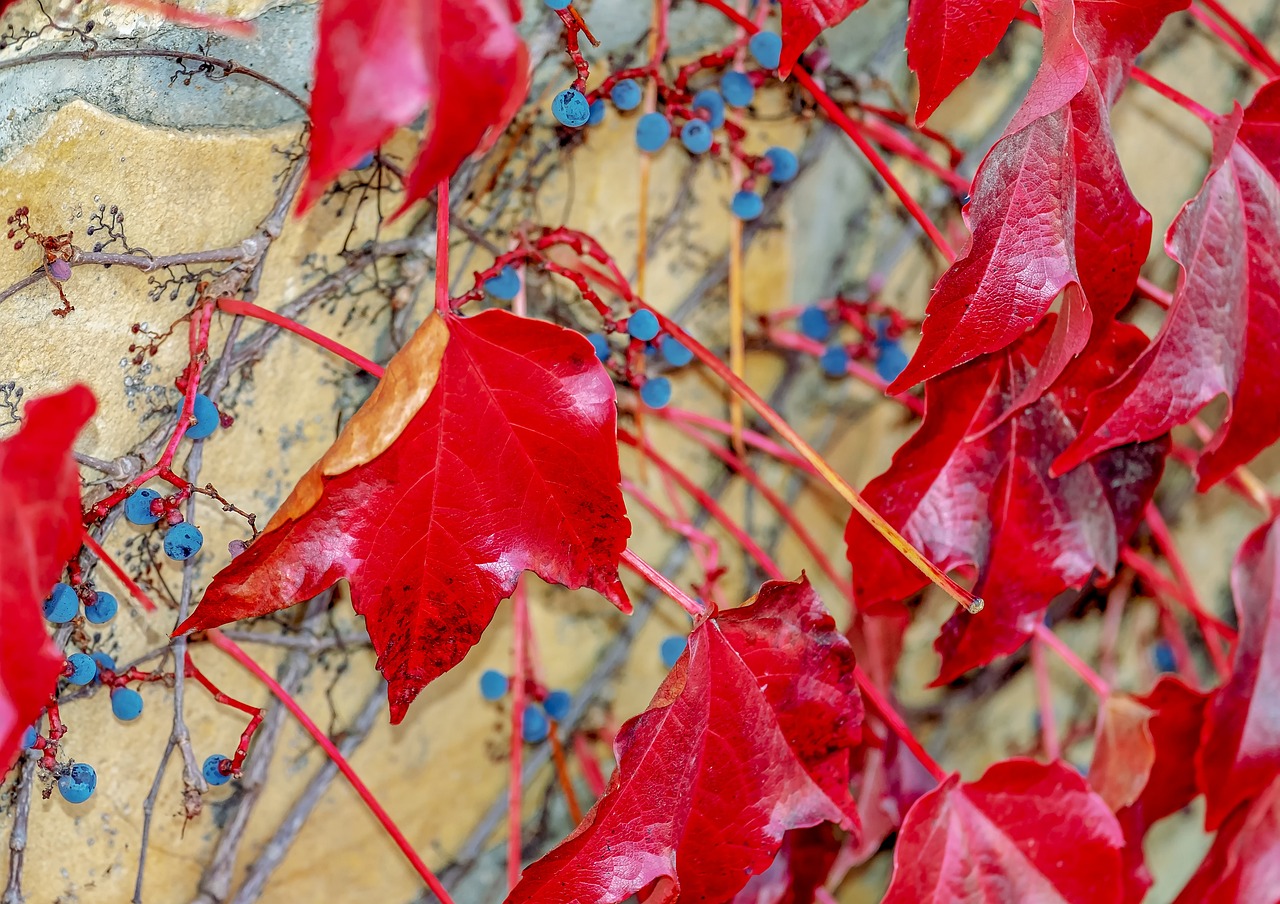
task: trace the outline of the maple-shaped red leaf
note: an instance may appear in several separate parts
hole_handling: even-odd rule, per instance
[[[1114,815],[1077,772],[1059,763],[1044,764],[1028,759],[1012,759],[994,764],[978,781],[963,784],[955,774],[919,800],[907,814],[894,849],[894,873],[883,904],[1025,904],[1033,901],[1060,904],[1118,904],[1125,901],[1121,853],[1124,840]]]
[[[1122,541],[1136,524],[1161,475],[1168,441],[1128,446],[1095,458],[1061,477],[1050,476],[1051,462],[1073,441],[1085,416],[1084,399],[1129,364],[1146,344],[1140,330],[1118,323],[1096,345],[1094,355],[1080,359],[1053,389],[1008,418],[1007,411],[1035,380],[1055,327],[1052,315],[1030,334],[1003,352],[965,365],[926,384],[926,412],[919,430],[896,452],[889,470],[869,483],[863,497],[924,554],[945,569],[977,569],[976,594],[988,602],[979,615],[957,614],[946,624],[935,645],[943,657],[939,684],[1021,646],[1049,600],[1068,588],[1081,588],[1095,572],[1112,574]],[[858,607],[865,610],[910,597],[928,581],[856,515],[845,530]]]
[[[819,825],[786,832],[777,855],[767,870],[751,877],[741,891],[733,897],[732,904],[812,904],[817,890],[825,886],[840,853],[843,842],[832,823],[823,823]]]
[[[908,64],[919,80],[920,93],[916,115],[917,122],[923,123],[960,83],[972,75],[981,61],[996,49],[1022,4],[1021,0],[911,0],[906,38]]]
[[[1150,246],[1152,221],[1130,192],[1112,141],[1109,111],[1138,52],[1150,41],[1167,15],[1188,5],[1188,0],[1157,0],[1123,5],[1105,0],[1050,0],[1041,4],[1044,18],[1044,61],[1029,93],[1001,140],[991,149],[975,176],[969,212],[972,235],[964,254],[944,274],[932,292],[917,352],[889,389],[895,393],[977,357],[1003,349],[1041,321],[1060,294],[1064,309],[1038,379],[1027,386],[1027,403],[1045,390],[1092,338],[1096,340],[1131,296]]]
[[[384,379],[326,455],[304,476],[262,535],[214,578],[195,613],[175,634],[275,611],[307,599],[346,578],[356,611],[364,615],[381,670],[389,682],[392,722],[398,722],[420,689],[463,659],[525,570],[565,586],[595,588],[624,610],[630,608],[616,568],[630,532],[621,495],[614,385],[582,334],[494,309],[469,318],[431,316],[389,364]]]
[[[727,901],[773,861],[786,831],[829,821],[854,830],[857,816],[848,788],[850,751],[859,743],[862,709],[855,681],[853,651],[803,576],[799,583],[768,582],[750,605],[713,615],[693,629],[687,648],[645,712],[624,724],[615,745],[618,764],[605,793],[571,836],[527,870],[507,902],[613,904],[657,882],[658,893],[649,901]]]
[[[781,0],[782,14],[782,48],[779,75],[784,78],[789,74],[799,57],[821,32],[842,22],[850,13],[866,4],[869,0]]]
[[[1101,450],[1159,435],[1191,419],[1217,395],[1226,394],[1231,403],[1223,423],[1203,453],[1196,469],[1203,491],[1280,438],[1280,362],[1276,326],[1280,319],[1280,166],[1280,83],[1279,79],[1263,87],[1247,110],[1237,109],[1217,127],[1212,168],[1199,194],[1184,207],[1169,230],[1165,248],[1183,269],[1171,309],[1153,345],[1114,384],[1096,393],[1080,440],[1062,457],[1064,469]]]
[[[1222,825],[1201,866],[1173,904],[1277,904],[1280,900],[1280,776],[1277,776],[1255,801],[1234,811]]]
[[[311,105],[312,130],[307,179],[300,194],[299,213],[306,211],[334,178],[387,140],[397,128],[411,123],[429,107],[424,143],[406,182],[406,205],[429,194],[441,180],[448,179],[467,156],[496,139],[523,101],[528,85],[528,53],[514,26],[521,16],[517,0],[324,0],[320,14],[319,43]]]
[[[1274,520],[1251,534],[1242,546],[1233,565],[1231,580],[1239,627],[1232,672],[1226,683],[1218,689],[1207,709],[1202,743],[1195,763],[1200,785],[1206,796],[1206,828],[1215,829],[1233,809],[1257,796],[1280,771],[1280,642],[1280,533]]]
[[[17,434],[0,442],[0,548],[5,566],[0,574],[0,775],[9,766],[20,747],[22,735],[46,706],[63,670],[64,658],[50,638],[40,605],[81,543],[80,483],[78,469],[70,453],[75,436],[94,412],[95,402],[89,390],[78,385],[58,395],[34,399],[26,404],[23,423]]]

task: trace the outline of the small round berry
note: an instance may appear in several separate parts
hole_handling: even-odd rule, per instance
[[[118,612],[118,602],[114,595],[100,590],[95,596],[94,601],[85,607],[85,614],[88,621],[94,624],[104,624],[110,621]]]
[[[590,113],[587,125],[598,125],[604,120],[607,107],[605,102],[602,98],[598,98],[590,102],[589,107]]]
[[[817,306],[811,306],[804,309],[798,319],[801,332],[807,337],[819,342],[825,342],[830,336],[833,330],[827,314],[823,309]]]
[[[543,709],[535,705],[531,705],[523,712],[522,727],[522,736],[524,741],[528,743],[539,743],[547,739],[550,733],[550,723]]]
[[[748,221],[758,218],[763,213],[763,201],[761,197],[750,191],[742,190],[734,194],[731,204],[732,213],[741,220]]]
[[[637,145],[641,150],[652,153],[661,149],[671,137],[671,124],[663,114],[655,112],[646,114],[637,119],[635,137]]]
[[[358,160],[352,167],[353,170],[364,170],[374,165],[375,160],[375,153],[370,151]]]
[[[82,763],[77,763],[70,766],[67,772],[58,778],[57,784],[60,794],[68,803],[77,804],[83,803],[91,797],[96,787],[96,773],[92,766]]]
[[[748,50],[760,65],[767,69],[775,69],[779,66],[782,47],[781,37],[775,33],[762,31],[752,36],[748,44]]]
[[[663,339],[661,349],[664,358],[672,367],[683,367],[692,362],[694,356],[692,351],[676,339],[668,336]]]
[[[650,408],[661,409],[670,403],[672,395],[672,388],[669,380],[665,377],[656,377],[646,381],[640,389],[640,395],[643,402]]]
[[[219,786],[225,784],[231,780],[231,760],[226,756],[219,754],[209,755],[204,762],[202,768],[202,774],[207,783],[211,786]]]
[[[151,507],[153,502],[161,497],[160,493],[152,489],[138,489],[125,499],[125,516],[132,524],[145,525],[153,524],[160,520],[161,515],[152,513]]]
[[[850,358],[848,352],[843,346],[836,345],[830,347],[824,351],[819,360],[820,366],[826,375],[832,377],[841,377],[847,374]]]
[[[704,154],[711,148],[713,141],[713,131],[709,124],[701,120],[690,120],[684,124],[681,130],[681,142],[690,153],[697,154]]]
[[[184,434],[189,439],[204,439],[213,434],[220,424],[220,413],[212,401],[206,396],[202,394],[196,394],[193,405],[193,411],[194,423],[190,424]]]
[[[114,716],[122,721],[133,721],[141,715],[143,708],[143,698],[137,691],[127,687],[122,687],[111,690],[111,705]]]
[[[543,707],[550,718],[558,722],[562,721],[568,717],[572,703],[572,696],[565,690],[554,690],[549,693],[543,702]]]
[[[598,359],[603,362],[608,360],[612,350],[607,338],[603,333],[594,332],[586,335],[593,348]]]
[[[521,283],[519,275],[515,268],[505,265],[496,276],[484,281],[484,288],[487,293],[498,299],[508,301],[513,300],[520,291]]]
[[[33,726],[28,726],[24,732],[21,745],[23,749],[32,749],[37,742],[39,737],[37,729]]]
[[[630,77],[619,81],[611,88],[610,97],[615,106],[622,111],[630,111],[639,106],[643,98],[643,91],[638,82]]]
[[[1177,662],[1171,646],[1167,641],[1159,640],[1153,646],[1153,657],[1156,668],[1161,672],[1177,672]]]
[[[680,635],[674,635],[666,638],[661,642],[659,650],[662,662],[668,669],[673,668],[687,647],[687,637]]]
[[[575,88],[569,88],[557,95],[554,99],[552,105],[552,112],[556,119],[564,125],[573,128],[579,128],[587,124],[590,118],[590,107],[584,95]]]
[[[98,671],[97,663],[88,655],[81,653],[73,653],[66,659],[72,670],[68,678],[69,683],[76,685],[88,685],[97,677]]]
[[[507,676],[499,671],[490,669],[484,671],[480,677],[480,689],[482,697],[489,701],[496,701],[505,696],[509,689],[510,682]]]
[[[738,71],[730,71],[725,73],[721,80],[720,91],[724,99],[728,105],[739,108],[748,106],[754,98],[755,88],[749,77]]]
[[[707,123],[714,129],[723,126],[725,118],[725,101],[720,92],[714,89],[704,89],[695,94],[691,106],[695,109],[706,110],[710,117]]]
[[[627,322],[627,330],[630,336],[641,341],[650,341],[658,335],[660,328],[659,322],[652,312],[643,309],[633,313]]]
[[[888,383],[893,383],[905,368],[908,362],[908,357],[898,342],[891,340],[885,340],[876,342],[878,354],[875,363],[876,374]]]
[[[59,282],[63,282],[69,279],[71,275],[71,267],[69,263],[60,258],[49,263],[48,270],[49,275],[55,280]]]
[[[546,6],[553,10],[558,11],[568,8],[571,4],[573,0],[544,0]]]
[[[199,529],[188,522],[180,522],[169,529],[166,533],[163,540],[163,548],[166,555],[173,559],[181,561],[188,559],[198,553],[203,544],[203,536]]]
[[[50,595],[43,603],[43,612],[46,619],[55,624],[63,624],[69,622],[79,614],[79,599],[74,589],[65,583],[57,583],[54,587]]]
[[[784,183],[789,182],[795,178],[799,171],[799,162],[794,153],[788,149],[780,147],[772,147],[764,152],[764,157],[772,163],[772,168],[768,176],[774,183]]]

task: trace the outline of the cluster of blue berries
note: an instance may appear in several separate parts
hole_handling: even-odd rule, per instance
[[[877,375],[887,383],[894,381],[906,366],[908,357],[899,340],[891,334],[891,325],[888,319],[881,317],[874,321],[875,334],[871,346]],[[827,342],[836,331],[827,311],[817,305],[804,308],[798,319],[799,329],[804,336],[817,342]],[[843,377],[848,371],[851,357],[847,347],[839,343],[834,343],[825,349],[819,359],[820,367],[828,377]]]
[[[694,354],[688,347],[672,336],[661,334],[660,322],[652,312],[642,309],[632,314],[626,322],[626,333],[633,339],[646,343],[645,352],[650,356],[660,353],[665,363],[674,368],[684,367],[692,362]],[[639,390],[640,397],[646,406],[657,409],[667,406],[672,398],[672,384],[666,376],[655,376],[645,379]],[[607,362],[613,352],[605,333],[594,332],[586,335],[601,362]]]
[[[201,550],[204,540],[202,532],[189,522],[180,521],[171,525],[163,538],[163,546],[165,554],[174,560],[183,561],[192,557]],[[161,494],[154,490],[142,487],[125,499],[125,516],[131,523],[144,526],[157,523],[163,516],[154,510],[158,507],[154,504],[161,498]]]
[[[75,589],[64,582],[55,585],[50,595],[43,603],[43,611],[45,619],[55,624],[64,624],[70,622],[80,614],[80,598]],[[118,601],[112,594],[100,591],[95,593],[92,601],[87,604],[84,609],[86,619],[93,624],[104,624],[112,619],[118,611]]]
[[[530,702],[523,713],[521,731],[523,741],[532,744],[540,743],[549,737],[553,722],[560,722],[568,717],[572,703],[572,696],[565,690],[552,690],[541,703]],[[479,682],[482,697],[491,703],[500,700],[510,691],[510,678],[498,670],[488,669],[481,674]]]

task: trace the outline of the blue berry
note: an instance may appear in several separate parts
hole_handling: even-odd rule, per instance
[[[825,342],[830,336],[832,332],[832,326],[826,312],[818,306],[811,306],[804,309],[799,318],[800,331],[807,337],[819,342]]]
[[[66,774],[59,777],[57,784],[60,793],[67,802],[74,804],[79,804],[88,800],[92,795],[96,787],[96,773],[92,766],[82,763],[76,763],[71,766]]]
[[[215,754],[208,757],[204,762],[202,768],[203,777],[210,786],[219,786],[231,781],[230,758],[219,754]],[[224,762],[228,765],[223,767]]]
[[[650,408],[659,409],[664,407],[670,403],[672,395],[672,388],[669,380],[665,377],[655,377],[647,380],[640,389],[640,395],[643,402]]]
[[[761,197],[750,191],[742,190],[735,193],[731,203],[732,213],[741,220],[748,221],[758,218],[763,212],[763,201]]]
[[[848,352],[843,346],[835,345],[825,350],[821,356],[819,362],[822,369],[825,374],[832,377],[846,376],[850,360]]]
[[[484,281],[484,290],[497,299],[508,301],[514,299],[520,290],[521,284],[518,272],[512,266],[505,266],[499,271],[498,275]]]
[[[610,97],[616,107],[622,111],[630,111],[639,106],[643,98],[643,92],[638,82],[630,78],[626,78],[616,83],[611,90]]]
[[[79,614],[79,599],[74,589],[65,583],[57,583],[54,587],[49,597],[43,602],[43,609],[44,617],[49,621],[56,624],[63,624],[69,622]]]
[[[143,709],[143,699],[137,691],[127,687],[122,687],[111,690],[111,705],[114,716],[122,721],[133,721],[139,717]]]
[[[97,663],[89,656],[83,653],[72,653],[66,660],[73,670],[68,677],[70,683],[76,685],[88,685],[97,677],[98,669]]]
[[[481,694],[484,699],[490,701],[496,701],[505,696],[509,688],[509,678],[504,674],[496,670],[490,669],[483,672],[479,680]]]
[[[568,717],[571,708],[572,698],[568,692],[563,690],[554,690],[549,693],[543,702],[543,707],[548,715],[557,722],[562,721]]]
[[[141,525],[148,525],[159,522],[161,515],[152,513],[151,508],[153,501],[161,497],[160,493],[152,489],[139,489],[132,493],[125,501],[125,516],[131,523]]]
[[[1175,672],[1177,669],[1177,663],[1171,646],[1165,640],[1158,640],[1153,647],[1153,656],[1156,668],[1161,672]]]
[[[587,124],[590,118],[590,107],[584,95],[575,88],[569,88],[557,95],[554,99],[552,105],[552,112],[556,119],[564,125],[573,128],[579,128]]]
[[[673,668],[687,647],[687,637],[680,635],[674,635],[666,638],[660,644],[660,654],[662,662],[668,669]]]
[[[655,112],[646,114],[637,120],[635,138],[637,145],[641,150],[652,153],[661,149],[671,137],[671,124],[663,114]]]
[[[690,363],[694,356],[692,351],[676,339],[668,336],[662,340],[661,349],[663,356],[667,363],[675,367],[682,367]]]
[[[704,154],[711,148],[713,141],[713,131],[709,124],[701,120],[694,119],[685,123],[681,130],[681,142],[690,153],[697,154]]]
[[[165,554],[173,559],[181,561],[188,559],[198,553],[203,544],[204,538],[198,528],[188,522],[180,522],[169,529],[163,538],[163,546]]]
[[[218,410],[212,401],[202,394],[197,394],[194,399],[193,412],[195,422],[188,427],[184,435],[191,439],[204,439],[213,434],[220,424],[220,416]]]
[[[528,743],[539,743],[545,740],[550,734],[550,723],[545,712],[539,706],[531,705],[523,712],[522,729],[522,736],[524,741]]]
[[[593,348],[597,357],[601,361],[607,361],[611,354],[611,347],[606,336],[602,333],[594,332],[586,335]]]
[[[23,749],[32,749],[37,742],[39,735],[35,726],[28,726],[24,732],[21,745]]]
[[[643,309],[633,313],[627,322],[627,330],[630,336],[641,341],[650,341],[658,335],[660,328],[659,322],[652,312]]]
[[[782,40],[778,34],[762,31],[752,36],[748,44],[749,51],[759,64],[766,69],[775,69],[779,66],[782,47]]]
[[[95,596],[94,601],[85,607],[85,614],[88,621],[94,624],[104,624],[110,621],[118,612],[118,602],[114,595],[100,590]]]
[[[372,166],[375,161],[375,153],[370,151],[358,160],[351,168],[355,170],[363,170]]]
[[[877,341],[878,355],[875,364],[876,374],[888,383],[892,383],[905,368],[908,362],[908,357],[897,341],[890,340]]]
[[[772,163],[772,168],[769,174],[770,179],[776,183],[784,183],[789,182],[795,178],[799,171],[799,163],[795,154],[788,149],[780,147],[772,147],[764,152],[764,157]]]
[[[714,89],[704,89],[695,94],[691,106],[695,109],[705,110],[710,114],[709,125],[714,129],[723,126],[725,119],[725,101],[720,92]]]
[[[721,80],[720,91],[724,99],[728,105],[739,108],[748,106],[754,98],[755,88],[749,77],[740,72],[730,71],[725,73]]]
[[[544,0],[546,6],[553,10],[558,11],[568,8],[571,4],[572,0]]]
[[[599,98],[590,102],[589,108],[590,113],[587,125],[598,125],[604,120],[606,113],[606,105],[603,99]]]

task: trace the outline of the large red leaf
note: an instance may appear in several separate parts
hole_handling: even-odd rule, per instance
[[[1122,4],[1101,0],[1044,0],[1044,61],[1026,100],[976,173],[969,212],[972,236],[963,256],[941,277],[931,296],[918,350],[890,389],[895,392],[1010,344],[1043,319],[1057,297],[1064,294],[1063,313],[1037,380],[1027,386],[1025,403],[1043,392],[1092,338],[1097,339],[1130,297],[1151,244],[1151,219],[1133,196],[1122,173],[1111,135],[1109,111],[1138,52],[1149,42],[1168,13],[1187,7],[1188,0]]]
[[[463,659],[526,569],[564,586],[594,588],[622,608],[630,608],[616,569],[630,531],[621,496],[614,387],[586,339],[571,330],[495,310],[469,318],[432,316],[390,363],[384,379],[329,452],[306,474],[262,535],[214,578],[198,608],[177,634],[268,613],[310,598],[345,577],[356,610],[365,616],[380,668],[389,682],[392,720],[398,722],[420,689]]]
[[[495,138],[510,121],[524,97],[528,82],[528,51],[515,29],[521,6],[512,0],[324,0],[320,14],[319,45],[311,104],[312,133],[307,179],[300,196],[299,211],[305,211],[320,195],[328,183],[429,108],[425,139],[416,162],[406,181],[406,205],[428,194],[440,181],[449,177],[467,156]]]
[[[1172,307],[1154,344],[1114,384],[1096,393],[1081,437],[1062,458],[1064,469],[1101,450],[1157,436],[1191,419],[1218,394],[1231,398],[1227,415],[1196,468],[1202,491],[1280,438],[1280,257],[1275,250],[1280,247],[1280,80],[1266,84],[1245,112],[1238,108],[1218,126],[1212,168],[1199,194],[1185,206],[1169,230],[1165,247],[1183,269]]]
[[[867,0],[781,0],[782,14],[782,37],[783,43],[779,73],[784,78],[788,75],[799,57],[821,32],[840,23],[852,12],[866,4]]]
[[[911,542],[944,569],[975,568],[978,574],[974,592],[989,602],[979,615],[957,614],[947,624],[935,645],[943,655],[940,684],[1022,645],[1043,608],[1062,590],[1082,587],[1095,571],[1111,574],[1123,540],[1136,523],[1161,476],[1167,441],[1119,448],[1057,478],[1049,474],[1051,462],[1072,442],[1084,417],[1083,400],[1135,358],[1145,341],[1138,329],[1119,323],[1097,343],[1096,354],[1077,363],[1057,386],[1011,418],[1004,414],[1034,380],[1055,326],[1052,317],[1005,352],[972,362],[926,384],[926,414],[918,431],[897,451],[889,470],[869,483],[863,497]],[[911,596],[926,585],[927,579],[855,515],[845,530],[858,606],[864,610]]]
[[[1253,532],[1238,552],[1232,571],[1232,585],[1240,631],[1231,676],[1216,692],[1207,710],[1204,731],[1196,765],[1200,785],[1206,796],[1206,826],[1215,829],[1234,808],[1258,795],[1280,771],[1280,634],[1280,533],[1274,521]]]
[[[1075,771],[1059,763],[1043,764],[1024,758],[995,763],[977,782],[962,783],[956,774],[919,800],[907,814],[894,851],[894,873],[883,904],[1025,904],[1030,901],[1051,904],[1118,904],[1125,901],[1121,853],[1124,841],[1115,816]]]
[[[571,836],[527,870],[507,901],[546,904],[588,901],[599,904],[621,901],[656,882],[659,893],[649,901],[727,901],[773,861],[787,830],[830,821],[855,829],[856,809],[848,791],[850,752],[860,741],[861,703],[854,679],[854,653],[804,578],[798,583],[770,582],[748,606],[714,615],[694,628],[687,648],[645,712],[627,722],[615,742],[618,764],[607,791]]]
[[[26,728],[32,724],[53,693],[65,659],[52,642],[42,615],[41,604],[78,548],[81,536],[80,484],[78,470],[70,454],[73,440],[95,409],[94,397],[85,387],[76,386],[60,394],[30,401],[25,407],[24,423],[16,435],[0,442],[0,551],[4,565],[0,578],[0,774],[10,765]]]
[[[1224,822],[1200,868],[1173,904],[1280,904],[1280,777],[1276,777],[1252,805],[1239,808]]]
[[[920,94],[916,115],[917,122],[924,122],[960,83],[973,74],[981,60],[995,50],[1022,4],[1022,0],[911,0],[906,39],[908,66],[918,75]]]

